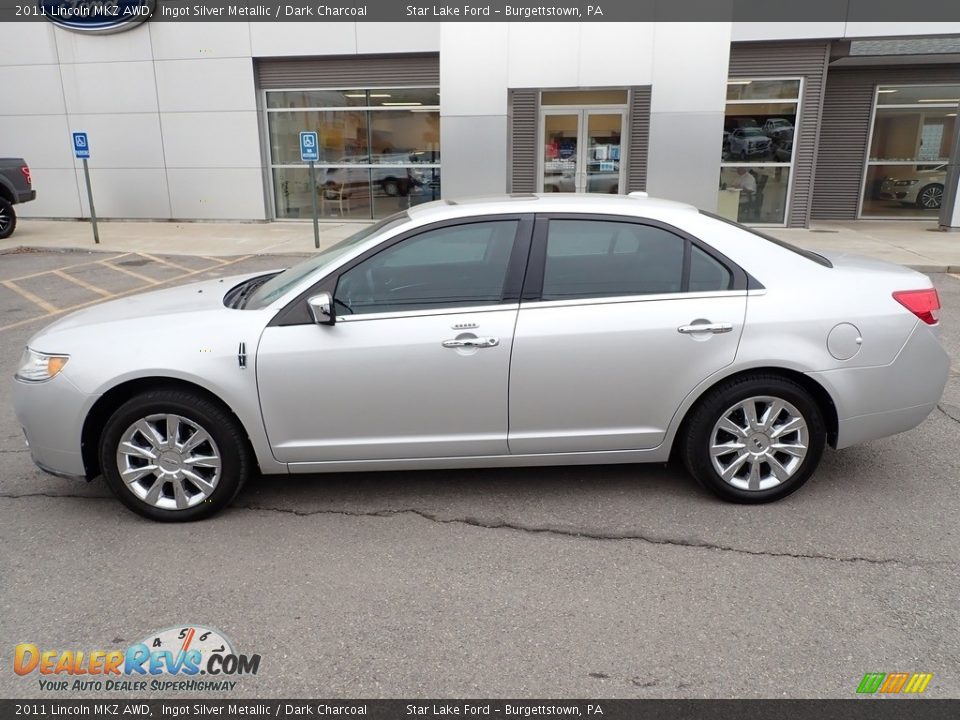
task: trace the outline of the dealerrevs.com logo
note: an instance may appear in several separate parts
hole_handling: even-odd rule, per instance
[[[204,692],[233,690],[239,682],[237,676],[257,674],[261,659],[259,654],[246,655],[236,652],[230,640],[217,630],[195,625],[185,625],[156,632],[122,650],[69,650],[43,649],[32,643],[20,643],[15,648],[13,669],[20,676],[38,675],[39,689],[46,691],[90,691],[151,692],[190,691]]]

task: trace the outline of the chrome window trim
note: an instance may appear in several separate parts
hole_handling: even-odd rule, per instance
[[[528,300],[521,303],[521,310],[541,308],[570,307],[581,306],[666,301],[692,299],[702,299],[728,297],[747,297],[749,290],[726,290],[722,291],[688,292],[662,293],[621,296],[597,297],[542,301],[538,300]]]
[[[336,319],[337,323],[358,322],[370,320],[401,319],[409,318],[480,313],[480,312],[517,310],[521,307],[519,303],[498,303],[475,306],[432,308],[406,311],[402,312],[363,313],[352,315],[338,315]]]

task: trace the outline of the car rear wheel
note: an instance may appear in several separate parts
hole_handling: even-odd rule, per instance
[[[791,380],[773,375],[755,375],[739,378],[719,386],[702,399],[692,412],[680,439],[684,465],[699,483],[725,500],[743,503],[762,503],[778,500],[797,490],[812,475],[820,461],[826,443],[826,430],[822,412],[807,390]]]
[[[0,239],[4,239],[12,235],[16,227],[17,218],[12,204],[4,198],[0,198]]]
[[[405,188],[400,182],[400,181],[394,178],[386,178],[381,183],[381,190],[388,196],[395,197],[397,196],[406,195]]]
[[[180,390],[154,390],[134,397],[115,411],[104,428],[99,449],[101,467],[108,486],[128,508],[150,519],[171,522],[198,520],[210,516],[227,506],[234,498],[252,471],[253,463],[243,431],[231,414],[217,404],[200,395]]]
[[[922,209],[938,209],[942,206],[944,186],[939,184],[934,183],[921,188],[917,196],[917,206]]]

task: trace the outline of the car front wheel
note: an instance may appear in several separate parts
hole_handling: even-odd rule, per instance
[[[100,446],[100,462],[107,485],[128,508],[150,519],[168,522],[199,520],[214,514],[229,504],[252,472],[253,464],[244,434],[233,416],[221,406],[198,394],[180,390],[159,389],[136,396],[117,409],[109,419],[102,434]]]
[[[813,473],[818,465],[826,443],[826,428],[821,410],[805,388],[789,379],[771,375],[754,375],[735,379],[716,388],[700,401],[691,414],[680,439],[683,463],[698,482],[725,500],[742,503],[762,503],[778,500],[799,489]]]
[[[916,204],[920,209],[938,209],[942,206],[944,188],[941,184],[931,184],[924,187],[918,192]]]

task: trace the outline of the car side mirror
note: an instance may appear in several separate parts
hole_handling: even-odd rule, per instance
[[[310,297],[307,301],[313,321],[317,324],[326,325],[334,325],[336,321],[332,296],[329,292],[322,292]]]

